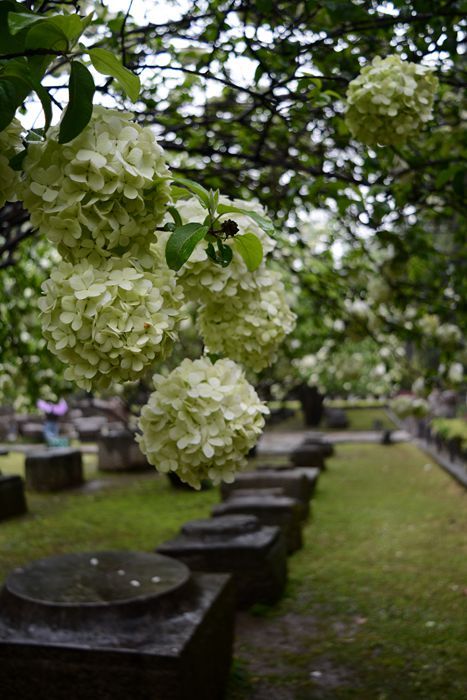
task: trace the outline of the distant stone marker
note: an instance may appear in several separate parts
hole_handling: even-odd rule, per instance
[[[25,464],[26,487],[31,490],[42,492],[53,492],[75,487],[82,485],[83,481],[82,454],[80,450],[65,448],[54,448],[38,451],[30,452],[26,455]]]
[[[2,700],[31,700],[39,698],[50,700],[124,700],[136,699],[165,700],[222,699],[231,663],[233,635],[233,588],[229,576],[218,574],[191,574],[183,563],[157,554],[134,552],[90,552],[53,557],[35,562],[10,574],[0,594],[0,666],[2,670]]]
[[[154,471],[154,467],[148,463],[146,456],[141,451],[135,440],[133,433],[123,430],[111,431],[105,434],[101,434],[97,440],[98,450],[98,469],[104,471],[139,471],[150,470]]]
[[[0,475],[0,521],[17,516],[22,515],[27,512],[26,502],[24,492],[24,483],[20,476],[8,476]]]

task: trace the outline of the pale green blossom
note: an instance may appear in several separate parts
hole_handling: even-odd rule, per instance
[[[347,103],[346,122],[353,136],[361,142],[371,146],[378,145],[403,145],[409,137],[414,136],[432,117],[432,108],[438,81],[431,68],[403,60],[397,54],[383,58],[376,56],[371,63],[363,68],[359,76],[350,82],[347,93]]]
[[[132,122],[130,114],[96,106],[89,124],[75,139],[64,145],[58,143],[58,127],[50,129],[47,140],[42,143],[31,144],[24,162],[25,173],[24,204],[31,214],[31,222],[55,244],[65,259],[75,262],[92,254],[107,257],[127,252],[133,245],[146,247],[156,240],[154,231],[164,215],[170,197],[169,174],[163,151],[157,143],[151,129]]]
[[[222,359],[214,363],[206,356],[196,360],[186,359],[167,376],[155,375],[154,382],[155,390],[142,410],[139,425],[142,434],[137,437],[141,450],[160,473],[176,472],[181,479],[195,488],[200,488],[202,479],[209,479],[218,484],[221,480],[232,482],[237,472],[246,466],[246,454],[255,445],[264,426],[264,416],[269,411],[258,397],[254,389],[247,381],[240,367],[230,360]]]
[[[272,364],[276,357],[279,346],[295,326],[295,316],[287,303],[285,290],[278,273],[264,269],[255,277],[258,285],[254,290],[240,290],[235,297],[226,299],[224,296],[214,297],[200,307],[197,322],[197,327],[209,352],[226,356],[257,372]]]
[[[0,132],[0,209],[8,201],[12,202],[17,200],[20,194],[20,189],[21,185],[19,172],[13,170],[9,164],[10,159],[22,150],[23,146],[21,137],[22,131],[22,127],[18,119],[14,119],[4,130]]]
[[[107,258],[97,269],[86,259],[75,265],[62,261],[55,268],[43,286],[44,295],[39,302],[42,313],[44,335],[48,342],[48,347],[67,366],[64,376],[86,390],[106,388],[112,381],[120,382],[137,380],[154,361],[163,359],[170,353],[177,336],[177,327],[181,317],[183,295],[176,283],[175,275],[160,258],[155,250],[152,265],[149,270],[129,256],[121,258]]]

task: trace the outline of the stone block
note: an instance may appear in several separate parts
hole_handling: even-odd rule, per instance
[[[231,515],[209,519],[192,521],[185,524],[177,537],[162,544],[157,550],[161,554],[173,557],[185,563],[191,570],[231,574],[234,581],[237,607],[248,607],[256,603],[271,604],[277,601],[282,595],[287,577],[286,544],[280,528],[276,526],[262,526],[256,517],[249,515]]]
[[[107,425],[107,418],[104,416],[97,415],[93,416],[85,416],[73,419],[73,423],[74,427],[78,434],[80,440],[93,442],[98,440],[100,437],[102,429]]]
[[[150,465],[146,457],[141,451],[132,433],[125,431],[113,431],[105,434],[101,434],[97,440],[98,452],[98,469],[104,471],[118,471],[122,472],[135,471],[154,470],[154,466]]]
[[[263,496],[259,495],[242,497],[237,497],[233,494],[223,503],[214,506],[211,513],[215,517],[237,514],[255,515],[261,524],[267,526],[279,526],[284,534],[288,555],[302,547],[302,525],[304,518],[303,506],[298,500],[284,496]]]
[[[325,438],[319,437],[308,437],[302,443],[301,447],[316,445],[321,449],[325,458],[333,456],[335,452],[333,444]]]
[[[57,491],[76,487],[82,485],[83,481],[82,454],[80,450],[65,448],[53,448],[30,453],[26,454],[25,465],[26,487],[34,491],[45,492]]]
[[[41,442],[44,440],[44,436],[43,432],[44,428],[43,423],[37,422],[24,422],[20,428],[20,434],[27,440],[34,442]]]
[[[293,451],[290,456],[291,463],[295,466],[304,467],[316,467],[321,469],[325,469],[325,458],[324,453],[320,446],[310,445],[300,446]]]
[[[20,476],[4,476],[0,475],[0,521],[26,513],[27,509],[24,491],[24,483]]]
[[[156,554],[129,552],[98,552],[64,555],[36,562],[11,574],[0,595],[0,656],[2,700],[194,700],[219,700],[223,697],[231,663],[234,615],[233,587],[229,575],[191,573],[183,563]]]
[[[334,429],[344,429],[348,427],[348,419],[346,414],[343,409],[334,408],[330,408],[325,410],[325,423],[327,428]]]
[[[309,504],[314,488],[305,474],[294,469],[280,470],[271,470],[262,469],[254,472],[245,472],[238,475],[233,483],[222,483],[220,488],[221,494],[223,500],[235,495],[237,490],[246,489],[250,490],[255,489],[264,489],[279,488],[283,490],[285,496],[298,500],[302,505],[305,519],[309,513]]]

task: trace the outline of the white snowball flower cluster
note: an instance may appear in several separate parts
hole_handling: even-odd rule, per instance
[[[239,291],[235,297],[228,301],[214,298],[201,306],[198,315],[197,326],[209,352],[227,356],[258,372],[271,364],[275,360],[279,346],[294,327],[296,317],[287,303],[285,290],[278,273],[264,269],[257,277],[258,287],[253,291]]]
[[[67,367],[64,377],[86,390],[106,388],[112,381],[127,381],[137,379],[148,365],[167,356],[176,337],[176,327],[179,321],[183,299],[182,291],[177,287],[174,273],[155,259],[156,269],[148,270],[129,256],[122,258],[108,258],[97,269],[85,259],[77,264],[61,261],[43,285],[44,295],[39,302],[43,315],[43,332],[48,341],[48,347]]]
[[[155,375],[154,379],[155,391],[151,396],[147,405],[143,407],[139,424],[142,434],[136,437],[141,449],[151,463],[162,473],[176,472],[181,479],[195,488],[200,488],[202,479],[211,479],[214,483],[234,481],[235,473],[246,466],[246,454],[255,445],[264,425],[264,416],[269,411],[260,400],[254,389],[246,380],[242,370],[232,360],[222,359],[213,364],[207,356],[194,361],[186,359],[167,376]]]
[[[179,272],[179,278],[188,298],[203,301],[207,301],[215,295],[221,294],[225,297],[234,297],[240,290],[250,290],[258,286],[257,272],[250,272],[240,255],[235,252],[231,263],[225,268],[215,264],[210,260],[206,252],[206,241],[202,240],[196,247],[189,259],[182,267]],[[265,257],[274,247],[275,241],[267,234],[246,214],[230,213],[223,216],[221,221],[229,219],[235,222],[239,228],[237,236],[249,232],[254,233],[261,241]],[[190,222],[203,222],[206,217],[206,211],[195,196],[191,198],[177,201],[176,208],[182,219],[183,224]],[[238,200],[231,200],[224,196],[220,196],[218,203],[248,209],[261,215],[266,216],[264,209],[260,204]],[[227,239],[224,243],[230,246],[234,245],[232,239]],[[165,220],[172,222],[172,218],[168,216]],[[171,234],[166,234],[165,239]]]
[[[154,230],[165,214],[165,206],[170,199],[169,172],[161,147],[157,144],[152,131],[133,122],[130,114],[95,106],[90,123],[76,138],[64,145],[58,143],[58,127],[50,129],[47,140],[43,143],[31,144],[24,162],[25,180],[24,203],[31,214],[31,220],[58,248],[63,257],[73,262],[97,253],[102,256],[119,255],[133,244],[146,246],[155,240]]]
[[[22,127],[20,123],[17,119],[13,119],[11,123],[0,133],[0,208],[4,206],[7,201],[16,201],[18,197],[20,185],[20,177],[19,172],[13,170],[9,164],[10,159],[22,150],[23,146],[21,137],[22,133]]]
[[[401,145],[418,132],[432,117],[432,108],[438,81],[430,68],[412,62],[404,61],[396,54],[383,58],[376,56],[369,65],[364,67],[358,77],[350,82],[347,93],[347,103],[346,122],[353,136],[366,145]]]

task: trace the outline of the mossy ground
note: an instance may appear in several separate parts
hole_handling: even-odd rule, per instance
[[[411,444],[389,446],[353,444],[340,446],[321,479],[313,506],[313,516],[305,529],[305,547],[289,559],[289,582],[283,602],[272,608],[259,607],[238,617],[237,651],[227,700],[464,700],[467,696],[467,523],[466,492]],[[218,501],[217,489],[199,493],[173,491],[164,477],[120,475],[105,481],[99,489],[52,495],[28,495],[30,515],[0,524],[0,580],[14,567],[32,559],[67,551],[122,548],[150,550],[175,533],[184,521],[209,515],[211,505]],[[22,459],[12,456],[1,459],[2,470],[20,472]],[[91,455],[86,468],[90,476],[96,469]]]

